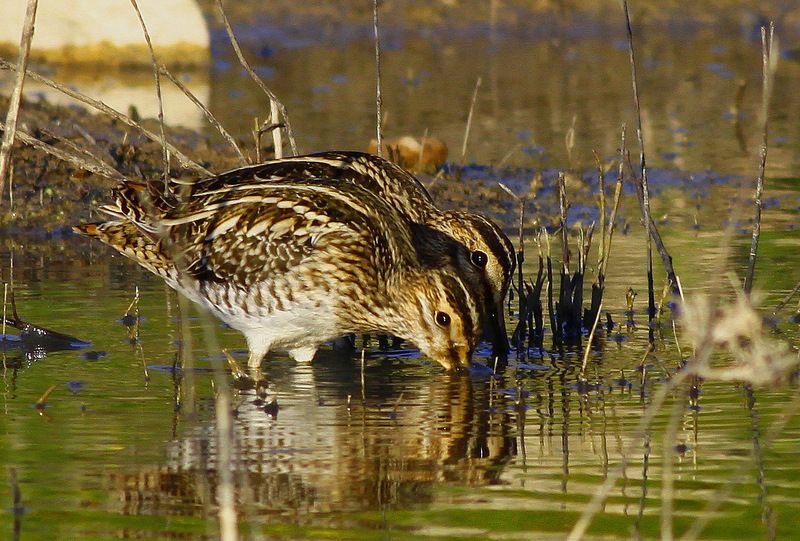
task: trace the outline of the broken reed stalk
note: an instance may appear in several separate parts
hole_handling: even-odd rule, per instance
[[[270,122],[272,126],[276,126],[270,130],[273,137],[273,151],[275,159],[283,159],[283,142],[281,129],[280,114],[277,100],[270,100]],[[259,142],[260,140],[260,134],[264,132],[260,129],[259,134]]]
[[[6,176],[9,171],[19,112],[29,57],[32,38],[34,33],[34,24],[39,0],[28,0],[21,38],[15,83],[9,102],[9,108],[6,115],[4,132],[0,146],[0,204],[2,204],[2,196]]]
[[[166,138],[164,120],[163,102],[161,90],[161,86],[160,73],[155,53],[147,27],[140,11],[136,0],[130,0],[139,20],[150,55],[155,84],[158,107],[158,117],[162,148],[162,159],[164,167],[164,171],[163,178],[165,191],[169,194],[169,178],[170,174],[169,153],[166,144]]]
[[[766,27],[761,26],[762,55],[762,116],[761,120],[762,142],[758,175],[756,180],[755,201],[755,214],[753,224],[752,237],[747,271],[744,283],[744,291],[748,296],[752,289],[758,246],[760,235],[762,207],[763,206],[762,197],[768,146],[768,126],[769,104],[771,96],[777,59],[773,49],[774,41],[774,23],[770,22],[768,35]]]
[[[460,167],[463,168],[465,162],[466,150],[471,128],[473,115],[476,103],[478,92],[482,81],[482,77],[478,77],[474,89],[468,114],[462,146],[460,163]]]
[[[375,53],[376,92],[376,139],[377,143],[376,148],[376,153],[380,158],[382,155],[382,104],[381,81],[380,47],[379,32],[379,21],[378,0],[373,0],[373,22]],[[424,148],[424,140],[422,145]]]
[[[237,155],[242,165],[247,165],[249,162],[233,138],[205,105],[178,79],[162,64],[159,68],[159,72],[166,77],[196,106],[201,110],[209,123],[219,132],[221,136],[231,147]]]
[[[129,117],[112,108],[100,101],[96,100],[27,69],[27,77],[48,86],[77,101],[96,109],[110,117],[135,129],[150,140],[160,144],[162,140],[158,135],[151,132]],[[213,173],[192,160],[167,141],[167,147],[171,155],[175,157],[183,167],[205,176],[213,176]],[[0,69],[17,71],[16,66],[0,58]]]
[[[254,81],[267,96],[271,103],[271,107],[277,107],[280,113],[281,121],[285,126],[291,150],[293,155],[297,155],[297,149],[295,140],[286,109],[274,93],[270,90],[259,76],[255,72],[245,58],[233,31],[222,4],[222,0],[216,0],[216,4],[225,29],[230,42],[240,63]],[[274,133],[279,130],[274,130],[273,135],[276,152],[281,141],[281,135]],[[277,120],[273,118],[273,124]]]
[[[109,179],[117,181],[125,181],[127,178],[107,164],[98,159],[88,160],[43,142],[19,128],[16,133],[16,139],[24,143],[53,156],[53,157],[71,164],[77,168],[86,170]],[[5,130],[5,125],[0,122],[0,129]]]
[[[643,132],[642,128],[641,111],[636,70],[635,54],[632,29],[628,7],[627,0],[623,0],[623,9],[625,18],[628,41],[634,103],[637,121],[637,136],[640,148],[640,179],[642,194],[642,211],[645,224],[647,247],[648,310],[648,319],[651,324],[655,314],[655,298],[654,293],[653,270],[649,188],[647,180],[647,172]],[[649,336],[651,343],[654,339],[652,325],[650,325]]]

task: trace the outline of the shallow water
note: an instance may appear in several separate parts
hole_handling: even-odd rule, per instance
[[[278,352],[265,363],[266,397],[247,389],[234,391],[233,477],[242,532],[247,539],[561,539],[571,529],[593,495],[624,460],[629,465],[589,530],[594,539],[659,536],[664,447],[674,449],[674,529],[679,536],[700,519],[710,520],[702,539],[791,538],[800,497],[799,422],[794,416],[796,385],[750,391],[737,384],[706,382],[682,414],[672,438],[668,438],[671,404],[688,402],[675,392],[655,417],[648,452],[637,429],[646,408],[681,360],[672,331],[665,324],[643,378],[639,369],[647,343],[644,243],[634,199],[627,195],[607,279],[606,308],[621,326],[603,335],[588,368],[589,388],[578,385],[579,355],[555,350],[512,361],[502,374],[448,375],[412,350],[381,352],[373,341],[362,373],[358,354],[326,349],[311,366],[298,365]],[[214,391],[226,373],[222,347],[244,360],[244,339],[190,306],[182,306],[160,281],[104,248],[77,237],[17,235],[4,240],[1,277],[13,280],[21,317],[92,343],[86,347],[41,353],[12,342],[4,352],[0,460],[16,477],[23,509],[12,514],[13,482],[0,483],[3,537],[26,539],[217,539],[217,454]],[[528,208],[527,232],[554,214],[553,169],[573,170],[571,221],[592,221],[591,150],[614,155],[621,121],[631,122],[627,53],[618,34],[595,32],[546,40],[515,33],[488,34],[479,29],[474,36],[390,34],[384,59],[385,101],[391,134],[429,132],[447,141],[456,164],[469,102],[477,76],[483,76],[467,159],[483,165],[465,168],[461,184],[438,181],[431,190],[443,204],[485,210],[514,232],[515,206],[493,186],[500,179],[519,193],[536,189]],[[732,291],[725,272],[744,273],[749,245],[749,183],[756,169],[759,55],[749,34],[725,34],[702,27],[691,32],[649,34],[642,39],[641,82],[656,215],[686,292]],[[262,72],[287,103],[303,150],[364,147],[372,132],[372,45],[368,40],[328,37],[261,55]],[[765,307],[774,306],[797,281],[798,143],[796,127],[800,65],[785,57],[780,64],[773,103],[767,203],[755,285],[766,293]],[[264,103],[228,58],[220,55],[210,77],[211,107],[242,135]],[[738,76],[748,81],[739,132],[729,113]],[[797,344],[792,304],[779,315],[776,337]],[[136,336],[121,322],[138,286],[139,327]],[[632,325],[626,325],[625,290],[638,291]],[[253,54],[259,35],[274,36],[269,27],[244,29]],[[563,141],[575,116],[575,144],[570,159]],[[56,386],[42,409],[34,406],[49,386]],[[488,364],[484,348],[475,360]]]

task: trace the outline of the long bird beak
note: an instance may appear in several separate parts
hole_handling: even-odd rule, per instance
[[[501,300],[489,313],[487,334],[487,338],[493,343],[493,355],[503,358],[507,357],[510,350],[510,346],[505,323],[504,310],[504,306]]]

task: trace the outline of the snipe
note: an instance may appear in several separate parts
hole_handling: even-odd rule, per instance
[[[331,151],[279,159],[230,171],[214,177],[184,185],[190,197],[206,197],[215,193],[219,194],[291,180],[314,184],[319,182],[358,186],[381,198],[410,222],[415,249],[423,264],[434,267],[452,264],[471,290],[486,292],[481,295],[488,301],[483,309],[487,337],[494,343],[496,353],[505,354],[509,348],[505,325],[503,303],[515,269],[516,258],[513,246],[508,238],[497,225],[480,214],[461,211],[442,211],[437,208],[425,187],[411,174],[392,162],[367,153],[351,151]],[[466,248],[466,252],[453,251],[452,240]],[[168,204],[178,205],[176,200]]]
[[[449,369],[466,365],[480,336],[484,290],[472,288],[448,261],[470,258],[462,245],[439,239],[438,248],[452,255],[433,267],[420,259],[415,246],[419,239],[407,217],[395,209],[393,203],[358,185],[318,177],[312,182],[284,174],[282,181],[261,182],[254,172],[249,181],[229,183],[243,174],[241,170],[202,181],[177,200],[160,192],[161,183],[124,183],[114,190],[115,202],[102,208],[116,218],[109,222],[76,226],[76,231],[104,242],[166,280],[169,285],[210,310],[246,337],[250,351],[249,365],[258,366],[266,353],[274,348],[285,347],[296,360],[309,361],[320,344],[348,332],[391,333],[414,342],[425,353]]]

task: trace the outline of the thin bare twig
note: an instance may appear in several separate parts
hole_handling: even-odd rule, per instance
[[[34,24],[39,0],[28,0],[27,8],[20,43],[20,47],[14,88],[12,92],[6,117],[2,143],[0,147],[0,204],[2,204],[2,194],[6,176],[10,168],[11,154],[14,141],[26,72],[29,58],[31,43],[34,31]]]
[[[137,130],[147,138],[154,142],[161,143],[161,138],[145,128],[128,116],[110,107],[101,101],[96,100],[28,69],[27,77],[52,88],[77,101],[94,108],[110,117],[123,123]],[[213,176],[213,173],[192,160],[167,141],[167,147],[171,155],[177,159],[182,166],[205,176]],[[0,69],[17,71],[17,67],[0,58]]]
[[[473,114],[479,89],[481,84],[482,78],[478,76],[475,86],[468,115],[462,147],[461,156],[461,161],[460,165],[463,167],[465,161],[466,151],[468,141],[472,122]]]
[[[651,324],[655,313],[655,301],[653,281],[653,270],[649,188],[648,184],[643,131],[642,126],[640,101],[639,96],[632,28],[628,7],[627,0],[622,0],[627,32],[634,102],[637,121],[637,135],[640,148],[640,178],[642,193],[642,210],[647,240],[647,267],[648,289],[648,319]],[[650,325],[650,340],[655,339]]]
[[[798,282],[793,288],[778,304],[775,308],[772,313],[774,315],[785,307],[792,298],[800,289],[800,282]]]
[[[222,137],[232,148],[239,158],[242,165],[247,165],[248,161],[233,138],[205,105],[178,79],[162,64],[159,69],[160,73],[168,78],[178,89],[182,91],[187,98],[201,110],[209,123],[219,132]]]
[[[112,180],[121,181],[128,180],[125,176],[100,160],[96,159],[91,161],[69,153],[37,139],[26,132],[22,130],[17,130],[16,139],[24,143],[53,156],[61,160],[69,163],[78,168],[83,169]],[[5,130],[5,125],[0,122],[0,129]]]
[[[761,28],[762,48],[762,75],[763,79],[762,102],[762,142],[760,156],[759,170],[756,182],[755,203],[755,214],[753,224],[752,237],[747,271],[744,283],[744,292],[749,295],[752,289],[757,254],[761,228],[762,200],[763,188],[768,147],[768,123],[769,107],[777,58],[773,51],[774,39],[774,23],[770,22],[768,35],[766,26]]]
[[[279,109],[277,100],[270,99],[270,125],[277,127],[270,129],[273,137],[273,150],[275,159],[281,159],[283,156],[283,151],[282,132],[280,127],[286,125],[281,122]]]
[[[286,130],[293,156],[297,154],[297,149],[293,133],[286,109],[274,93],[270,90],[259,76],[255,72],[247,61],[244,56],[222,5],[222,0],[216,0],[216,4],[230,42],[240,63],[254,81],[268,97],[278,107],[282,121],[285,125]],[[281,138],[274,136],[278,142]],[[275,123],[276,119],[272,118],[272,122]]]
[[[376,125],[377,155],[382,157],[382,104],[381,81],[380,46],[378,26],[379,21],[378,14],[378,0],[373,0],[373,22],[375,49],[376,90]],[[424,148],[424,140],[422,145]]]
[[[158,116],[162,148],[162,158],[164,166],[164,171],[163,178],[165,190],[169,193],[169,178],[170,174],[169,153],[167,148],[164,121],[163,103],[161,89],[160,74],[156,57],[148,30],[136,0],[130,0],[139,20],[151,57],[152,66],[155,83],[158,106]]]

